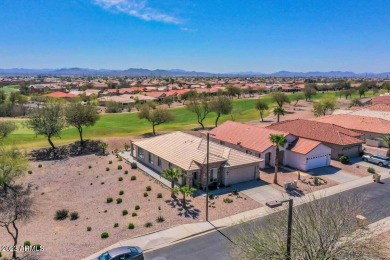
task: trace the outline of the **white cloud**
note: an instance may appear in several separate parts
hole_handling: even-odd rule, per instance
[[[197,29],[194,29],[186,27],[181,27],[180,30],[187,32],[197,32]]]
[[[95,4],[107,10],[118,12],[125,13],[131,16],[133,16],[146,21],[154,21],[175,24],[179,24],[181,23],[180,19],[170,15],[164,13],[158,10],[152,8],[148,6],[148,0],[93,0]]]

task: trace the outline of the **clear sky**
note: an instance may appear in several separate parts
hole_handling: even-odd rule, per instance
[[[338,70],[360,72],[381,72],[390,71],[390,0],[0,0],[0,68],[56,68],[71,67],[121,69],[133,68],[162,69],[179,69],[214,72],[239,72],[243,71],[272,72],[281,70],[298,71],[323,71]]]

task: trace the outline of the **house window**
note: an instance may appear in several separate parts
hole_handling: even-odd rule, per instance
[[[140,158],[144,158],[144,150],[142,148],[138,148],[138,157]]]
[[[197,172],[194,172],[193,175],[193,179],[196,180],[197,178]]]
[[[218,179],[218,173],[216,168],[214,168],[210,170],[209,175],[209,181],[212,182],[216,182]]]
[[[220,141],[220,143],[221,145],[225,145],[225,142],[224,141]]]
[[[149,151],[148,155],[148,159],[149,163],[153,164],[153,160],[152,155]]]
[[[172,168],[172,165],[169,161],[168,166],[170,168]]]
[[[159,156],[157,162],[158,162],[158,166],[161,166],[161,158]]]

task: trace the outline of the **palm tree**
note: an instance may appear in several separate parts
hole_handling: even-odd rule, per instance
[[[286,144],[287,140],[285,138],[283,134],[270,134],[269,140],[270,138],[270,140],[276,148],[275,151],[275,158],[274,165],[275,171],[273,184],[278,184],[277,178],[279,159],[279,147],[282,146],[282,147]]]
[[[283,115],[285,115],[285,110],[281,107],[276,107],[276,109],[275,107],[273,111],[274,115],[278,116],[277,117],[277,122],[281,121],[280,120],[280,116]]]
[[[390,156],[390,133],[386,133],[388,134],[385,134],[379,139],[385,142],[387,144],[388,148],[386,155],[389,156]]]
[[[182,176],[183,174],[180,172],[178,168],[167,168],[169,169],[164,170],[162,174],[163,177],[171,181],[171,197],[173,198],[175,197],[174,182],[178,180],[178,178]]]
[[[195,188],[190,187],[186,185],[179,188],[175,188],[174,193],[175,191],[175,194],[181,193],[183,196],[182,202],[184,210],[185,208],[186,210],[186,196],[192,196],[193,194],[196,190]]]

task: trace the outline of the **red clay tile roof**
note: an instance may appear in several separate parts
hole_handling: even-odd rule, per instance
[[[367,132],[385,134],[390,132],[390,121],[375,117],[362,116],[358,115],[342,114],[338,114],[336,115],[332,115],[323,117],[316,119],[316,121],[326,123],[334,124],[348,129]]]
[[[73,98],[78,96],[76,95],[70,94],[62,92],[53,92],[44,96],[56,98]]]
[[[306,155],[307,154],[315,148],[321,144],[320,142],[303,138],[299,138],[294,142],[293,142],[291,147],[288,149],[294,152]]]
[[[374,97],[372,100],[372,104],[390,104],[390,95],[388,95],[384,96]]]
[[[249,125],[247,124],[230,121],[228,121],[215,128],[209,133],[216,135],[211,137],[228,143],[236,145],[238,144],[246,148],[256,151],[262,152],[271,147],[272,145],[269,139],[270,134],[283,134],[285,137],[288,133],[280,131],[276,131],[271,129]]]
[[[301,119],[297,119],[295,120],[289,120],[278,123],[273,124],[267,127],[275,130],[288,132],[296,136],[318,141],[340,145],[346,145],[363,143],[363,141],[358,138],[363,134],[332,124],[324,123],[320,122]]]
[[[376,105],[372,105],[367,107],[362,108],[364,109],[372,111],[383,111],[390,112],[390,104],[374,104]]]

